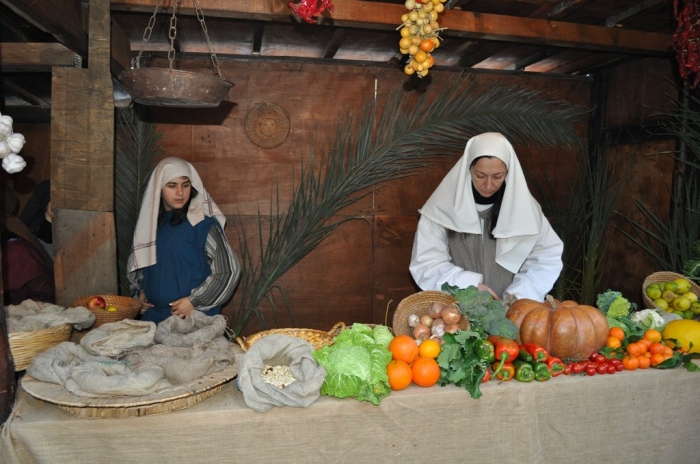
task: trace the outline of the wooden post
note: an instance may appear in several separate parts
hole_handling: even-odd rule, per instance
[[[3,302],[4,300],[4,293],[2,283],[2,270],[0,267],[0,424],[4,423],[10,414],[15,401],[15,365],[10,351],[8,331],[7,318]],[[0,250],[0,262],[2,254]]]
[[[110,0],[91,0],[89,4],[89,50],[88,69],[68,68],[54,68],[52,76],[51,179],[51,192],[52,206],[56,214],[53,225],[57,303],[66,306],[76,297],[96,293],[108,294],[117,292],[117,272],[116,239],[113,214],[114,108],[113,88],[110,71]]]

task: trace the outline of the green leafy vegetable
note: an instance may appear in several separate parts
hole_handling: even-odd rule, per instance
[[[313,352],[314,359],[328,372],[320,391],[322,394],[339,398],[354,397],[359,401],[369,401],[376,405],[391,392],[388,381],[386,367],[393,357],[387,348],[389,343],[393,337],[387,327],[378,325],[373,328],[365,324],[355,323],[352,327],[341,332],[334,340],[334,344],[320,349]]]
[[[632,312],[636,310],[636,304],[630,302],[619,292],[608,289],[608,290],[602,293],[597,296],[596,305],[601,312],[610,318],[614,319],[618,319],[626,317]]]
[[[488,368],[488,360],[478,354],[486,337],[481,329],[469,331],[459,331],[454,334],[446,333],[443,338],[444,342],[437,360],[441,370],[439,385],[444,386],[448,384],[453,384],[465,388],[470,394],[472,398],[477,399],[482,396],[480,386]]]
[[[441,289],[455,297],[459,305],[461,313],[466,316],[472,325],[476,325],[483,329],[488,335],[495,335],[516,340],[518,333],[517,327],[513,322],[506,318],[507,309],[500,300],[495,300],[488,291],[479,291],[477,287],[470,286],[464,289],[444,283]]]

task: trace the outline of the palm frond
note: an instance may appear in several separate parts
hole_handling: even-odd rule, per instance
[[[461,153],[469,138],[482,132],[499,131],[515,143],[533,142],[546,146],[579,148],[582,143],[571,124],[589,111],[565,101],[545,99],[540,92],[504,87],[485,87],[468,77],[458,76],[435,91],[418,95],[408,94],[398,87],[380,102],[372,100],[355,114],[338,123],[337,133],[321,169],[302,166],[301,176],[285,214],[280,213],[279,198],[272,202],[272,212],[266,220],[259,215],[260,256],[254,259],[247,242],[246,231],[240,219],[243,278],[240,287],[242,296],[239,308],[234,311],[233,330],[238,334],[259,312],[255,309],[272,287],[274,282],[320,244],[342,221],[328,222],[337,212],[359,200],[373,185],[407,176],[428,165],[430,158]],[[269,225],[268,239],[262,240],[264,225]]]
[[[143,196],[150,172],[150,165],[153,160],[161,151],[161,134],[155,129],[155,125],[144,121],[132,107],[117,109],[117,122],[115,142],[115,177],[114,208],[117,243],[117,255],[120,294],[129,294],[128,283],[126,279],[126,267],[132,244],[135,227]]]

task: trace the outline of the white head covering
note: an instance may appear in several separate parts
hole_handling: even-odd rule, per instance
[[[543,217],[540,206],[530,193],[520,164],[512,145],[502,134],[490,132],[477,135],[468,141],[463,156],[449,172],[419,211],[424,216],[433,222],[453,231],[477,234],[481,234],[481,223],[473,196],[470,166],[475,159],[482,156],[493,156],[503,161],[507,167],[506,184],[497,224],[492,234],[498,239],[497,245],[496,262],[512,272],[516,273],[532,249],[542,229],[542,221]]]
[[[166,184],[174,179],[185,176],[189,178],[192,186],[197,190],[198,195],[191,200],[187,214],[187,218],[193,226],[204,220],[205,216],[214,217],[224,227],[226,219],[221,211],[204,188],[201,179],[193,166],[180,158],[169,157],[160,161],[154,169],[150,177],[143,199],[135,229],[132,252],[127,268],[127,272],[156,264],[156,238],[158,222],[158,214],[161,201],[161,190]]]

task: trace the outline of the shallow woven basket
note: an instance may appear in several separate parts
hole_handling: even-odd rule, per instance
[[[291,328],[281,328],[262,331],[247,337],[237,337],[236,341],[244,351],[247,351],[256,341],[265,336],[275,334],[281,334],[301,338],[307,341],[313,345],[315,349],[319,349],[332,343],[334,339],[340,332],[346,328],[344,322],[338,322],[327,332],[313,329]]]
[[[457,303],[455,298],[447,293],[440,291],[429,290],[419,292],[409,296],[401,300],[394,314],[392,324],[395,335],[408,335],[413,337],[413,330],[408,324],[408,316],[415,313],[419,317],[428,313],[433,303],[439,302],[447,306]],[[459,323],[460,327],[465,330],[469,327],[468,321],[463,316]]]
[[[10,350],[14,360],[16,371],[21,371],[26,369],[37,355],[57,345],[62,342],[70,340],[73,325],[67,324],[60,325],[28,332],[16,332],[8,334]]]
[[[101,309],[97,309],[91,310],[95,316],[95,322],[92,328],[95,328],[107,323],[119,321],[125,319],[133,319],[138,313],[141,307],[140,302],[134,298],[130,297],[115,295],[90,295],[74,299],[68,307],[86,307],[90,300],[96,296],[101,296],[105,299],[106,307],[115,306],[119,311],[111,312]]]
[[[700,286],[691,280],[684,276],[676,273],[665,271],[660,271],[647,276],[642,285],[642,296],[646,308],[654,308],[659,309],[647,295],[646,290],[647,286],[653,283],[666,282],[681,278],[685,278],[691,282],[691,287],[690,291],[699,296],[700,296]]]

